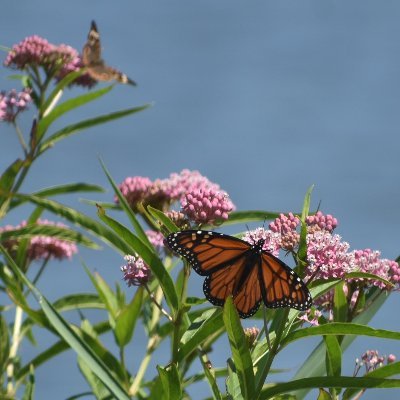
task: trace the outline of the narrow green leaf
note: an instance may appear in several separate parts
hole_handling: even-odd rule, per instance
[[[400,362],[395,362],[397,363],[393,363],[377,368],[377,369],[365,374],[364,377],[377,378],[386,378],[391,376],[398,375],[400,374]],[[349,400],[359,392],[359,390],[355,389],[346,389],[344,393],[343,394],[342,400]]]
[[[341,282],[341,283],[335,286],[334,293],[334,304],[333,311],[334,321],[337,322],[343,322],[347,321],[347,316],[348,306],[346,296],[344,292],[344,281]]]
[[[22,239],[27,238],[29,239],[38,236],[47,236],[80,244],[90,248],[97,249],[100,247],[97,244],[79,232],[74,231],[69,228],[55,225],[50,225],[35,224],[31,225],[28,225],[24,227],[16,229],[0,232],[0,241],[4,241],[8,239],[15,239],[17,238]]]
[[[307,191],[305,196],[304,201],[301,217],[301,229],[300,236],[299,249],[297,255],[298,259],[304,263],[306,262],[307,254],[307,247],[306,240],[307,232],[306,219],[309,213],[310,206],[311,202],[311,195],[314,185],[312,185]],[[303,271],[299,271],[300,273]]]
[[[151,243],[144,230],[137,219],[135,214],[129,205],[125,197],[123,196],[118,187],[112,178],[105,165],[102,160],[100,160],[102,168],[106,175],[109,181],[112,186],[122,208],[125,212],[129,219],[139,239],[145,244],[154,252],[154,248]]]
[[[0,219],[6,212],[9,204],[11,200],[11,196],[10,192],[14,183],[15,179],[22,167],[24,163],[22,160],[18,159],[12,163],[3,173],[0,178]]]
[[[113,376],[107,366],[97,355],[74,331],[59,313],[53,307],[41,293],[28,279],[20,270],[4,247],[0,243],[0,250],[4,255],[10,267],[13,271],[30,289],[35,296],[52,326],[65,341],[76,351],[78,355],[82,357],[92,370],[118,399],[131,400],[119,382]]]
[[[104,88],[100,89],[96,91],[92,91],[71,99],[65,101],[57,106],[46,116],[39,121],[37,128],[37,139],[39,143],[51,124],[57,119],[64,114],[89,102],[93,101],[111,91],[114,85],[111,85]]]
[[[99,214],[100,219],[113,229],[117,233],[119,237],[127,243],[130,249],[127,254],[137,253],[151,269],[154,275],[158,280],[162,288],[168,304],[172,308],[170,309],[177,311],[179,302],[178,298],[172,278],[156,253],[152,251],[135,235],[124,226],[115,220],[107,216],[103,210],[99,209],[98,216]]]
[[[107,283],[98,273],[92,274],[88,268],[84,266],[85,270],[89,277],[96,290],[99,295],[100,299],[102,300],[110,314],[112,323],[115,323],[116,318],[118,311],[118,305],[117,300],[115,294]]]
[[[226,380],[227,399],[231,400],[244,400],[244,398],[242,394],[240,382],[238,374],[237,374],[235,366],[231,359],[228,359],[228,376]]]
[[[117,342],[120,347],[126,346],[131,340],[135,327],[138,318],[140,314],[141,309],[143,300],[143,289],[141,286],[137,291],[131,302],[126,307],[121,310],[117,316],[116,321],[114,332]]]
[[[300,389],[309,389],[323,387],[328,388],[332,387],[345,388],[400,388],[400,379],[367,378],[340,376],[342,377],[319,377],[307,378],[271,385],[263,390],[261,393],[260,400],[266,399],[270,399],[275,396],[280,394],[289,392]]]
[[[396,286],[391,282],[377,275],[369,273],[361,272],[353,272],[345,274],[344,279],[361,278],[366,279],[370,279],[379,281],[383,283],[388,287],[394,288],[392,287]]]
[[[330,335],[323,336],[326,347],[327,371],[329,376],[341,376],[342,351],[339,342],[336,336]]]
[[[178,362],[181,362],[200,346],[203,342],[213,334],[221,329],[223,325],[222,313],[220,309],[214,308],[213,309],[205,311],[202,315],[194,320],[181,338],[181,345],[179,346],[178,357]]]
[[[252,221],[266,221],[275,219],[279,217],[280,212],[275,212],[258,210],[250,211],[235,211],[230,214],[228,219],[220,224],[224,226],[235,224],[243,224]]]
[[[78,357],[78,365],[81,372],[84,377],[92,390],[94,397],[99,400],[103,400],[110,399],[110,393],[106,386],[102,383],[100,379],[94,374],[90,368],[82,359],[83,358]]]
[[[30,370],[28,381],[25,387],[24,393],[22,399],[23,400],[34,400],[35,379],[34,372],[34,367],[32,366],[31,365]]]
[[[8,361],[10,346],[9,330],[6,322],[1,313],[0,316],[0,371],[4,371]]]
[[[157,366],[158,373],[163,387],[163,400],[173,400],[182,398],[182,389],[178,371],[175,363],[171,363],[168,367],[164,368],[160,366]]]
[[[156,209],[149,205],[147,208],[148,212],[157,220],[161,222],[168,230],[170,233],[179,231],[180,229],[173,223],[171,219],[166,216],[165,213],[157,209]]]
[[[83,183],[71,183],[73,184],[68,184],[56,186],[51,187],[43,189],[39,191],[32,193],[33,196],[44,197],[49,197],[64,194],[68,194],[84,192],[104,192],[104,189],[100,186],[91,184]],[[14,208],[27,201],[27,200],[18,199],[14,199],[10,205],[10,209]]]
[[[101,301],[100,297],[95,294],[91,293],[79,293],[77,294],[73,294],[65,296],[53,302],[53,306],[59,311],[67,311],[79,309],[84,309],[88,308],[93,309],[105,309],[104,302]]]
[[[44,115],[49,106],[53,103],[54,99],[58,96],[61,91],[70,84],[76,79],[84,73],[84,69],[80,69],[80,70],[72,72],[71,72],[64,77],[61,81],[59,81],[53,90],[47,98],[40,110],[42,116],[43,115]]]
[[[255,397],[255,382],[252,362],[249,349],[239,317],[235,308],[231,297],[228,297],[225,303],[223,313],[223,319],[229,339],[233,360],[238,374],[243,396],[245,400],[253,400]]]
[[[141,111],[146,109],[150,107],[150,104],[146,104],[146,105],[135,107],[120,111],[107,114],[81,121],[77,123],[69,125],[58,131],[43,141],[39,148],[39,155],[53,146],[59,141],[79,132],[80,131],[121,118]]]

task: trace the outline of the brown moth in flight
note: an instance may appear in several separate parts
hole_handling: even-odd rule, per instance
[[[101,57],[101,49],[100,36],[95,21],[92,21],[87,41],[83,48],[82,57],[83,64],[87,69],[87,73],[94,79],[98,81],[110,81],[115,80],[121,83],[135,85],[137,84],[125,74],[112,67],[106,65]]]

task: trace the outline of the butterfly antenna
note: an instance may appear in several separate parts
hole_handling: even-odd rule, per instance
[[[269,336],[269,332],[267,318],[267,309],[264,303],[263,305],[263,313],[264,323],[264,327],[267,343],[269,350],[270,355],[272,350],[270,339]]]
[[[318,212],[320,209],[322,201],[320,200],[318,204],[316,212]]]

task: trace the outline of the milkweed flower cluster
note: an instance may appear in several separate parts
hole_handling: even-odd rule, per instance
[[[276,232],[270,230],[266,230],[263,228],[257,228],[254,230],[246,232],[242,239],[243,240],[251,244],[256,244],[259,240],[264,239],[263,250],[268,252],[272,254],[277,257],[279,255],[279,251],[281,244],[280,235]]]
[[[132,255],[126,255],[124,258],[127,264],[122,266],[121,270],[123,273],[123,278],[128,285],[129,286],[140,286],[146,284],[150,280],[151,276],[151,272],[149,266],[144,262],[142,258],[136,257]]]
[[[252,327],[248,328],[245,328],[244,330],[244,334],[246,338],[248,344],[250,348],[254,346],[258,336],[260,332],[260,329],[256,327]]]
[[[77,253],[77,247],[75,243],[45,235],[38,235],[32,237],[29,242],[27,253],[28,259],[32,261],[35,260],[39,260],[56,259],[61,260],[66,258],[71,259],[73,255]],[[15,254],[18,248],[21,239],[11,237],[6,239],[2,243],[11,254]],[[8,225],[0,228],[0,234],[8,231],[21,229],[27,226],[27,222],[23,221],[22,223],[16,226]],[[34,224],[41,225],[45,225],[56,226],[64,228],[67,226],[58,222],[57,223],[46,220],[39,220]]]
[[[171,213],[170,206],[176,202],[180,202],[181,208],[181,214],[174,214],[174,217],[179,217],[179,222],[183,224],[185,219],[191,220],[197,224],[213,224],[220,220],[226,220],[231,212],[236,208],[225,191],[221,190],[220,186],[202,175],[197,171],[192,171],[185,169],[179,173],[172,173],[169,178],[152,181],[148,178],[139,176],[132,177],[128,177],[118,186],[121,192],[127,200],[130,206],[134,211],[138,211],[139,202],[145,205],[150,205],[167,213]],[[118,204],[118,198],[114,199]]]
[[[388,356],[384,355],[385,356],[380,356],[378,350],[367,350],[361,357],[361,362],[357,357],[355,364],[355,369],[353,375],[355,377],[363,366],[365,367],[365,373],[367,373],[377,369],[378,368],[383,366],[385,362],[388,364],[392,363],[396,360],[396,356],[392,354]]]
[[[0,92],[0,121],[10,122],[14,122],[18,114],[23,111],[27,109],[28,105],[32,102],[31,93],[30,89],[27,88],[22,91],[18,92],[14,89],[8,92],[4,91]]]
[[[58,81],[66,75],[71,72],[76,71],[83,67],[81,58],[77,50],[65,44],[57,45],[50,43],[45,39],[37,35],[33,35],[26,38],[18,44],[14,45],[8,54],[3,64],[7,67],[22,70],[32,67],[35,68],[42,67],[47,76],[54,76]],[[90,87],[97,83],[87,74],[83,74],[72,83],[79,85]]]
[[[147,230],[146,233],[147,237],[148,237],[151,244],[159,251],[164,248],[164,237],[162,233],[157,231],[151,230]]]

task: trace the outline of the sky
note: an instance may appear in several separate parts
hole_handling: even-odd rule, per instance
[[[100,100],[64,118],[59,126],[103,113],[151,103],[150,108],[136,115],[86,131],[58,144],[35,164],[22,190],[28,192],[63,183],[82,181],[101,185],[109,191],[104,194],[90,194],[80,197],[111,202],[113,195],[99,162],[101,158],[117,182],[134,175],[164,178],[185,168],[196,169],[227,191],[238,210],[300,211],[305,191],[313,184],[312,207],[335,216],[340,223],[336,231],[355,249],[371,248],[381,251],[384,258],[395,259],[399,254],[399,150],[400,58],[398,50],[400,3],[393,1],[257,1],[247,3],[240,1],[120,1],[114,4],[105,1],[67,2],[17,2],[5,0],[0,18],[1,44],[8,47],[35,33],[54,43],[66,43],[80,50],[84,44],[92,18],[96,21],[101,35],[104,59],[138,82],[137,88],[121,85]],[[111,285],[120,280],[119,267],[123,262],[120,255],[105,247],[100,251],[82,250],[72,262],[54,263],[38,286],[51,300],[71,292],[94,292],[82,266],[82,261],[106,278]],[[37,371],[37,398],[64,398],[86,388],[77,369],[64,366],[77,364],[75,353],[69,352]],[[346,371],[351,375],[354,359],[368,348],[376,348],[385,355],[396,350],[391,342],[362,339],[355,342],[345,355]],[[12,129],[2,123],[0,130],[2,137],[0,168],[4,168],[20,155],[19,145]],[[398,293],[393,293],[370,325],[377,328],[400,330],[400,320],[391,317],[398,303]],[[296,369],[314,344],[310,342],[278,359],[279,367]],[[94,207],[83,203],[75,196],[64,196],[59,200],[97,218]],[[0,71],[0,89],[10,90],[16,84],[6,77],[13,72],[2,67]],[[29,214],[23,207],[4,221],[17,224]],[[200,296],[201,280],[192,274],[189,290]],[[227,346],[223,344],[216,352],[222,366],[227,357]],[[29,359],[37,350],[25,344],[23,356]],[[381,391],[379,397],[389,400],[395,391]],[[200,388],[192,398],[204,398],[209,393]],[[28,111],[22,127],[29,126],[31,116]],[[74,88],[66,97],[84,93]],[[363,398],[372,399],[377,392],[369,391]]]

